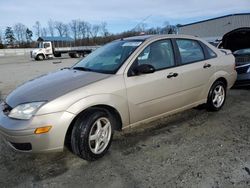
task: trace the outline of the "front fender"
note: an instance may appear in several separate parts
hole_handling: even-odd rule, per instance
[[[120,96],[109,94],[99,94],[95,95],[89,96],[78,101],[71,105],[66,111],[72,113],[76,115],[80,113],[88,108],[99,105],[106,105],[114,108],[117,110],[121,117],[123,126],[129,125],[129,115],[128,104],[126,99]]]

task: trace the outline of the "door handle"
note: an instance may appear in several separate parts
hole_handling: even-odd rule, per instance
[[[207,68],[211,67],[211,64],[205,63],[203,67],[203,68]]]
[[[173,72],[169,73],[170,74],[166,77],[168,78],[177,77],[178,75],[178,73],[174,73]]]

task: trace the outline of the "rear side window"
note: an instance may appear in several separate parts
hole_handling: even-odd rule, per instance
[[[202,48],[198,42],[194,40],[184,39],[177,39],[176,42],[180,53],[181,59],[181,64],[187,64],[195,62],[204,60],[205,58],[205,56],[203,52]]]
[[[211,58],[217,57],[216,53],[208,47],[206,46],[207,51],[210,59]]]

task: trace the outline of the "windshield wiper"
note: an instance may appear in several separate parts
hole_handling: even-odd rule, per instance
[[[84,67],[73,67],[74,70],[87,71],[93,71],[91,69]]]

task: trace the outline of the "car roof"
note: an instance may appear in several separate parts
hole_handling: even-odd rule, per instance
[[[121,40],[140,40],[144,41],[147,40],[151,40],[165,38],[182,38],[195,39],[199,39],[195,36],[188,35],[170,34],[157,34],[155,35],[143,35],[130,37],[126,38],[122,38]]]

